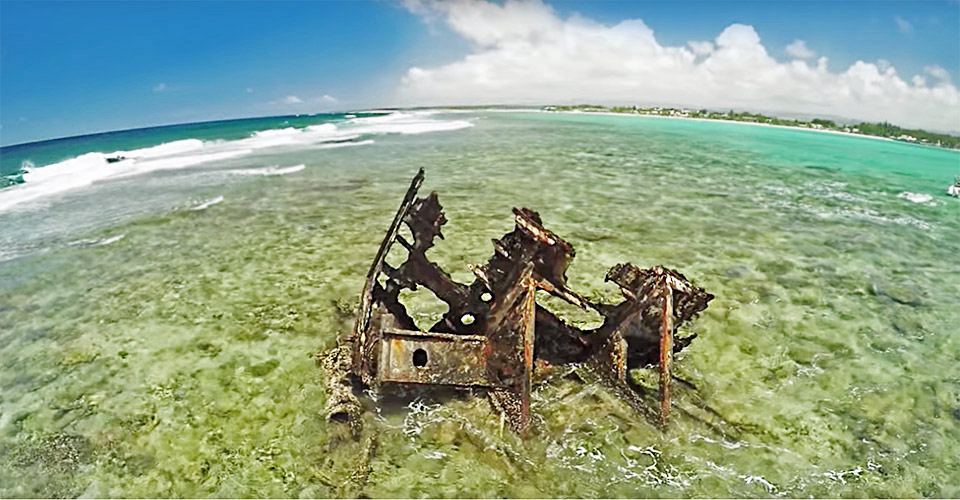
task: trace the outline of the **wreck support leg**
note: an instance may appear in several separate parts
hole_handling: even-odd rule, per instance
[[[515,279],[507,281],[508,286],[499,291],[491,309],[489,326],[489,336],[487,365],[490,377],[497,389],[491,390],[491,400],[497,410],[507,415],[508,422],[517,433],[524,434],[528,431],[530,423],[530,395],[532,383],[534,332],[536,313],[535,293],[536,283],[532,275],[532,264],[516,269]]]
[[[660,373],[660,381],[661,403],[660,415],[663,422],[666,422],[669,416],[670,406],[670,393],[671,373],[673,357],[673,339],[674,335],[673,306],[673,289],[667,288],[663,294],[662,303],[659,357]]]
[[[530,277],[523,284],[525,291],[523,299],[521,332],[523,345],[523,358],[524,372],[521,393],[521,430],[524,434],[529,428],[530,420],[530,395],[532,388],[534,357],[535,325],[536,309],[535,296],[536,288],[534,280]]]

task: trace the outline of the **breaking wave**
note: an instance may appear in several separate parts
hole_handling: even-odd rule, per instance
[[[916,193],[905,191],[898,194],[898,198],[906,199],[914,203],[928,203],[932,201],[933,197],[928,194]]]
[[[243,139],[224,141],[181,140],[129,151],[93,152],[41,167],[26,164],[20,173],[4,180],[0,185],[0,212],[28,202],[91,185],[98,182],[163,170],[179,169],[248,155],[267,150],[286,148],[302,148],[325,149],[373,144],[373,140],[365,137],[375,135],[398,134],[404,135],[459,130],[473,125],[470,121],[434,118],[435,112],[424,111],[420,112],[396,112],[381,116],[353,118],[336,124],[330,123],[309,126],[305,128],[284,128],[258,131]],[[281,175],[294,172],[293,167],[252,173],[254,169],[242,171],[240,175]]]

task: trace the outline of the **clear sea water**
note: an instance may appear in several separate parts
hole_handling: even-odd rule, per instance
[[[492,112],[460,113],[406,112],[392,115],[285,117],[129,131],[1,149],[0,168],[7,177],[32,164],[23,182],[0,192],[0,496],[297,497],[960,497],[960,200],[944,196],[960,167],[959,153],[886,141],[735,124],[618,116]],[[427,174],[423,191],[437,190],[449,221],[431,257],[463,282],[472,279],[466,264],[486,262],[494,239],[512,228],[511,207],[528,206],[578,250],[567,276],[573,288],[591,297],[615,300],[619,293],[602,279],[607,268],[619,262],[673,267],[718,297],[687,330],[700,334],[676,365],[697,390],[678,384],[674,418],[665,430],[635,414],[603,389],[563,379],[537,387],[534,408],[536,429],[525,441],[503,430],[484,399],[426,392],[395,394],[367,413],[364,433],[355,442],[324,422],[323,376],[312,357],[347,332],[364,273],[412,175],[422,166]],[[416,295],[408,300],[418,320],[437,314],[436,304]],[[560,308],[572,322],[588,324],[597,318]],[[639,369],[630,375],[654,387],[656,376]]]

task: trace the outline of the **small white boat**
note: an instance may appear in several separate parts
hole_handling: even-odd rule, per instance
[[[960,199],[960,175],[958,175],[955,180],[952,186],[947,188],[947,194],[951,196],[955,196]]]

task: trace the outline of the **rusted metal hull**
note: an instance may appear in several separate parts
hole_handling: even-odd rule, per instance
[[[370,268],[363,289],[353,334],[333,349],[321,353],[318,358],[327,373],[328,418],[357,425],[361,405],[350,389],[354,380],[374,389],[384,384],[445,385],[485,389],[494,407],[514,430],[522,434],[530,428],[530,397],[535,366],[577,364],[586,378],[601,383],[641,413],[653,415],[644,405],[638,389],[626,377],[629,368],[658,365],[660,369],[660,419],[665,422],[670,410],[671,367],[674,353],[686,347],[694,337],[676,338],[677,328],[706,308],[713,296],[688,282],[680,273],[659,267],[642,270],[631,264],[618,264],[605,277],[619,286],[625,300],[618,304],[595,303],[567,288],[565,272],[576,252],[570,244],[543,227],[539,214],[528,209],[514,209],[515,229],[493,243],[494,253],[486,265],[471,267],[476,278],[470,285],[457,282],[425,255],[446,222],[435,192],[423,198],[415,197],[423,181],[422,169],[414,178]],[[419,330],[399,299],[401,290],[426,288],[449,306],[441,320],[425,331]],[[601,327],[584,331],[567,324],[536,302],[536,290],[545,291],[580,308],[597,311],[605,318]],[[385,261],[394,244],[402,245],[408,258],[395,269]],[[403,225],[409,227],[412,241],[399,234]]]

